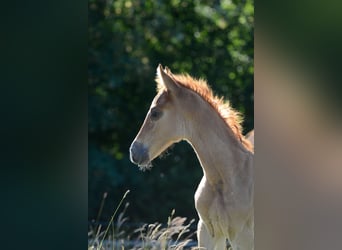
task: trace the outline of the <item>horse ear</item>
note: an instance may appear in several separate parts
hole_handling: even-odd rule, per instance
[[[171,77],[169,74],[172,74],[169,68],[166,67],[164,70],[161,64],[159,64],[159,66],[157,68],[157,74],[159,78],[168,91],[175,93],[179,91],[180,87]]]

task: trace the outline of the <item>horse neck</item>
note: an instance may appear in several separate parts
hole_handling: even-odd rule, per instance
[[[196,107],[192,112],[194,119],[190,119],[187,129],[188,132],[185,138],[193,147],[201,164],[205,176],[208,182],[212,184],[233,183],[231,180],[236,174],[236,173],[241,171],[241,168],[245,168],[250,166],[251,154],[236,137],[233,132],[219,115],[209,104],[205,103],[200,108]]]

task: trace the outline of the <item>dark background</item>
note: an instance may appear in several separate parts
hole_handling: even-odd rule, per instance
[[[253,86],[254,8],[252,0],[244,1],[239,0],[233,1],[125,1],[121,0],[113,1],[90,0],[88,10],[88,129],[89,133],[88,148],[89,155],[88,188],[88,221],[95,220],[100,209],[100,205],[104,192],[108,194],[101,216],[100,221],[107,222],[127,189],[131,191],[125,202],[131,203],[126,213],[131,222],[165,222],[172,209],[176,210],[177,215],[197,219],[193,197],[197,186],[202,176],[202,171],[191,147],[183,142],[176,145],[165,158],[153,161],[153,170],[143,172],[130,162],[128,150],[142,123],[155,93],[156,86],[154,81],[157,65],[161,63],[167,66],[175,73],[188,73],[195,77],[205,78],[212,87],[215,93],[231,101],[232,106],[242,112],[245,116],[244,129],[245,133],[253,128]]]
[[[1,185],[1,247],[7,249],[86,249],[88,226],[88,178],[87,118],[88,104],[87,97],[88,81],[87,57],[91,45],[88,28],[94,25],[93,19],[88,17],[92,12],[87,1],[7,1],[2,4],[0,19],[1,36],[0,47],[1,96],[0,100],[1,122]],[[256,44],[262,44],[266,48],[276,46],[287,55],[287,59],[293,66],[300,60],[301,66],[296,68],[301,72],[308,69],[312,76],[323,73],[323,80],[317,85],[333,115],[336,137],[340,140],[341,128],[341,86],[340,81],[341,68],[342,18],[340,1],[263,1],[256,1]],[[293,180],[304,180],[296,176],[290,179],[268,170],[273,169],[277,172],[278,161],[274,162],[269,158],[276,152],[281,157],[283,165],[297,167],[292,157],[277,148],[268,130],[263,132],[263,117],[258,114],[255,121],[257,132],[255,162],[256,174],[255,215],[256,249],[341,249],[340,225],[341,217],[340,190],[336,190],[336,195],[324,195],[325,200],[318,200],[319,204],[330,208],[297,221],[298,217],[293,216],[294,211],[299,210],[292,194],[301,193],[306,197],[318,197],[314,189],[293,189]],[[182,41],[176,51],[182,51],[182,61],[175,52],[166,54],[165,46],[161,58],[152,63],[146,86],[153,97],[155,63],[167,64],[171,67],[183,62],[191,47]],[[206,71],[185,69],[195,76],[203,75],[208,78],[215,91],[221,93],[217,81],[213,81],[215,74],[210,75],[216,68],[226,69],[214,62]],[[263,102],[263,96],[272,94],[275,101],[284,95],[281,91],[277,94],[255,86],[255,105]],[[270,199],[268,204],[277,204],[277,208],[265,206],[263,199],[266,193],[260,188],[260,183],[265,183],[267,192],[279,197],[276,201]],[[205,22],[208,29],[216,30],[215,22],[201,16],[193,24]],[[285,193],[279,196],[274,174],[283,180]],[[162,167],[155,163],[156,167],[148,173],[135,172],[159,183],[152,175]],[[259,51],[255,53],[255,69],[260,68],[260,60],[264,55]],[[128,146],[140,126],[139,120],[131,133],[132,138],[126,138]],[[201,47],[201,51],[211,51],[209,55],[213,55],[214,43]],[[319,206],[314,207],[309,201],[302,211],[320,210]],[[199,55],[188,57],[202,61],[196,67],[207,65]],[[312,146],[325,145],[313,135]],[[296,152],[301,152],[302,148],[292,142],[289,146]],[[270,213],[283,220],[284,224],[276,224]],[[109,195],[116,205],[123,192],[117,196]],[[268,44],[261,40],[266,34],[273,39]],[[145,109],[139,115],[144,116],[150,101],[146,96]],[[130,192],[129,196],[131,207],[135,207],[135,199]],[[142,69],[137,67],[129,71],[128,76]],[[317,111],[316,106],[309,105],[309,112]],[[279,114],[285,119],[294,120],[290,115]],[[173,152],[163,162],[172,159],[177,152]],[[230,92],[225,95],[233,101],[234,106],[239,105],[230,96]],[[274,151],[261,150],[268,144]],[[325,183],[317,182],[317,188],[326,187]],[[218,2],[204,2],[214,8]],[[267,102],[266,109],[275,106],[273,102]],[[312,246],[306,247],[298,243],[304,241]],[[271,67],[263,73],[275,73]],[[225,78],[227,86],[235,82]],[[309,84],[304,90],[312,89],[314,84]],[[101,200],[102,191],[94,204]],[[140,24],[132,23],[131,30]],[[215,36],[223,36],[221,29]],[[177,26],[172,26],[168,31],[174,31]],[[322,118],[317,124],[326,124]],[[141,220],[154,220],[151,216]],[[177,73],[181,68],[171,68]],[[318,156],[327,157],[323,151]],[[272,166],[263,168],[265,162]],[[326,171],[326,165],[321,166],[322,171]],[[256,106],[255,112],[263,111]],[[277,129],[275,125],[269,124],[272,129]],[[174,7],[164,11],[170,13]],[[99,9],[98,20],[102,20]],[[276,57],[280,63],[284,58]],[[163,40],[164,45],[172,42]],[[340,180],[340,173],[334,176]],[[125,34],[116,30],[115,34]],[[128,168],[137,169],[130,164]],[[278,209],[285,203],[283,210]],[[313,229],[317,234],[310,234]],[[188,50],[182,50],[184,45]],[[181,169],[177,166],[171,169]],[[286,209],[292,207],[292,212]],[[299,132],[307,135],[306,131]]]

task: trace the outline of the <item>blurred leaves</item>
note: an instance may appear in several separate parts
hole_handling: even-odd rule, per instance
[[[254,9],[252,0],[192,1],[154,1],[150,0],[123,1],[89,0],[88,49],[88,96],[89,160],[89,219],[95,218],[102,194],[107,191],[112,202],[103,212],[103,218],[108,218],[111,213],[111,209],[125,190],[131,189],[131,205],[127,213],[134,220],[163,220],[171,209],[175,208],[180,215],[192,218],[196,217],[193,202],[193,195],[203,172],[190,146],[185,143],[178,144],[170,155],[161,160],[154,160],[155,167],[150,172],[140,172],[129,160],[128,149],[140,127],[150,104],[155,94],[155,70],[158,63],[169,66],[174,73],[188,73],[192,76],[206,78],[216,93],[230,100],[233,106],[245,114],[245,133],[253,128],[253,73]]]

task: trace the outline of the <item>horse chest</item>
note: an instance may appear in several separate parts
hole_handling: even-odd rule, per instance
[[[216,234],[225,235],[227,230],[227,226],[229,222],[229,196],[228,200],[224,193],[222,189],[216,189],[206,183],[205,179],[203,178],[195,194],[195,203],[196,209],[200,217],[209,228],[209,230]]]

